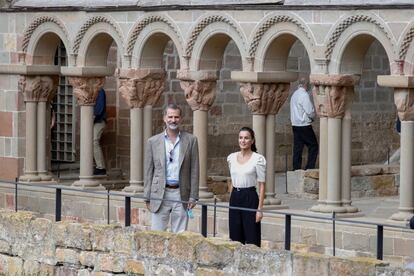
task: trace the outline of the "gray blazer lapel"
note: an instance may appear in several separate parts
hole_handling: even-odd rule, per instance
[[[185,156],[185,153],[189,145],[189,141],[188,137],[185,132],[184,134],[183,131],[180,138],[180,148],[179,161],[179,165],[180,169]]]

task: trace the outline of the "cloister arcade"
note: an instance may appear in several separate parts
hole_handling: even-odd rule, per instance
[[[358,211],[351,201],[352,107],[354,89],[358,84],[362,73],[364,57],[373,42],[378,43],[386,53],[391,74],[378,77],[378,85],[394,89],[394,100],[401,122],[400,207],[391,218],[402,222],[411,217],[414,211],[414,120],[413,103],[414,47],[413,38],[414,30],[413,9],[399,19],[398,10],[349,10],[337,11],[330,17],[331,10],[301,10],[276,11],[264,10],[189,11],[178,10],[139,12],[114,11],[110,14],[105,12],[75,12],[70,16],[65,12],[17,13],[26,19],[23,32],[17,33],[16,49],[10,49],[11,62],[0,64],[0,74],[19,77],[19,92],[23,92],[26,111],[24,169],[19,180],[44,183],[52,179],[48,171],[46,146],[48,104],[56,91],[59,76],[67,76],[80,107],[80,179],[72,184],[82,189],[100,189],[100,180],[93,176],[93,147],[92,143],[93,107],[99,89],[104,86],[106,78],[115,77],[118,85],[116,89],[130,109],[130,184],[123,191],[134,193],[143,192],[143,165],[144,143],[153,133],[154,109],[165,89],[167,74],[164,67],[164,50],[171,42],[179,59],[179,69],[176,75],[192,114],[193,133],[198,137],[200,150],[200,200],[212,199],[212,194],[207,191],[209,112],[215,101],[224,53],[229,42],[233,42],[241,57],[241,68],[231,72],[231,79],[239,83],[241,94],[252,116],[252,124],[257,136],[258,150],[267,158],[266,193],[265,205],[269,208],[284,208],[275,191],[275,156],[280,154],[275,146],[275,129],[279,111],[287,102],[292,84],[298,79],[298,72],[289,70],[289,53],[295,43],[300,43],[306,50],[310,66],[310,81],[313,86],[313,100],[318,114],[320,147],[319,166],[320,173],[319,202],[310,210],[323,213],[353,213]],[[55,54],[60,42],[64,45],[67,55],[67,65],[55,65]],[[115,47],[117,60],[116,65],[108,63],[108,55]]]

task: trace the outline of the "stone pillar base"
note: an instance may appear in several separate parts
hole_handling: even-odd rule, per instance
[[[105,187],[101,185],[100,181],[96,179],[91,178],[89,179],[85,179],[81,178],[73,183],[72,186],[73,187],[82,189],[87,190],[105,190]]]
[[[200,189],[199,194],[199,199],[203,201],[211,201],[209,200],[213,201],[214,199],[214,194],[212,192],[204,191],[205,190],[201,191]]]
[[[264,205],[279,205],[281,204],[281,200],[277,198],[273,197],[266,197],[264,200]]]
[[[35,174],[26,174],[24,175],[19,177],[19,181],[26,182],[37,182],[42,180],[41,177]]]
[[[130,185],[125,187],[122,191],[126,193],[137,194],[143,194],[144,190],[143,183],[142,181],[129,181]]]
[[[413,212],[399,211],[399,212],[394,214],[389,218],[392,220],[396,221],[400,221],[404,222],[405,221],[409,221],[414,215],[414,213]]]
[[[46,172],[42,173],[44,172],[40,172],[38,175],[41,179],[41,181],[52,181],[53,179],[52,175],[51,175]]]

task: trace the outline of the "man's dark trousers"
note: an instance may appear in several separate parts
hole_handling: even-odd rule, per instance
[[[305,170],[306,169],[311,169],[315,168],[316,161],[318,153],[318,143],[315,134],[311,125],[307,126],[292,126],[294,138],[293,157],[293,170],[301,169],[302,161],[302,153],[305,144],[308,149],[308,158]]]

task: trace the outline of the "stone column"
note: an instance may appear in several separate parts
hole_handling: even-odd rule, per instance
[[[216,87],[216,71],[201,71],[197,72],[185,71],[179,71],[177,77],[180,80],[180,84],[184,92],[187,102],[193,111],[193,131],[198,140],[200,168],[199,190],[199,199],[206,200],[213,198],[213,193],[207,191],[207,160],[208,156],[207,151],[208,129],[208,111],[214,102]]]
[[[269,208],[270,205],[280,205],[281,201],[276,198],[275,189],[275,165],[274,161],[275,155],[275,117],[278,112],[288,97],[290,84],[288,83],[252,83],[246,82],[240,84],[240,90],[243,97],[250,110],[253,114],[253,128],[255,132],[257,145],[260,153],[265,155],[267,163],[266,170],[266,195],[264,204]],[[265,128],[261,128],[262,120],[265,121]]]
[[[51,77],[47,76],[43,76],[41,79],[41,92],[39,98],[37,113],[37,154],[38,174],[42,181],[48,181],[52,180],[52,177],[48,171],[48,166],[47,157],[49,153],[46,152],[47,146],[47,131],[50,131],[49,125],[46,123],[48,122],[47,115],[49,109],[48,105],[50,101],[54,96],[56,92],[57,84]]]
[[[142,69],[138,75],[138,71],[134,69],[134,77],[120,80],[120,86],[119,90],[122,96],[130,108],[130,124],[131,128],[130,143],[130,186],[125,187],[123,191],[133,193],[142,193],[144,188],[143,184],[144,152],[144,143],[152,134],[152,107],[159,99],[161,94],[164,90],[165,77],[165,73],[153,74],[149,71],[145,70],[148,74],[144,74]]]
[[[41,177],[37,175],[37,133],[36,129],[37,119],[37,104],[41,91],[41,80],[39,76],[21,76],[19,83],[19,90],[24,94],[24,98],[26,109],[26,147],[25,166],[24,175],[20,177],[20,181],[40,181]]]
[[[320,147],[321,151],[320,162],[320,200],[317,206],[312,207],[310,211],[321,212],[335,212],[339,213],[356,212],[359,210],[351,206],[350,191],[350,175],[351,171],[350,160],[351,149],[350,124],[350,105],[353,93],[353,86],[358,81],[357,77],[350,75],[311,75],[310,80],[314,85],[313,96],[316,111],[321,118],[326,117],[328,119],[321,119],[321,134]],[[348,111],[347,120],[343,120],[346,108]]]
[[[93,131],[94,107],[98,91],[103,87],[105,79],[104,77],[69,77],[69,82],[73,87],[74,94],[78,100],[78,104],[80,107],[80,119],[81,123],[80,136],[80,173],[79,180],[74,182],[73,186],[79,187],[85,189],[92,188],[94,189],[99,188],[103,188],[93,176]]]
[[[414,138],[414,88],[394,88],[394,101],[396,105],[399,117],[401,121],[401,141],[400,146],[401,150],[400,161],[400,195],[399,211],[391,216],[391,219],[398,221],[408,221],[414,214]]]

